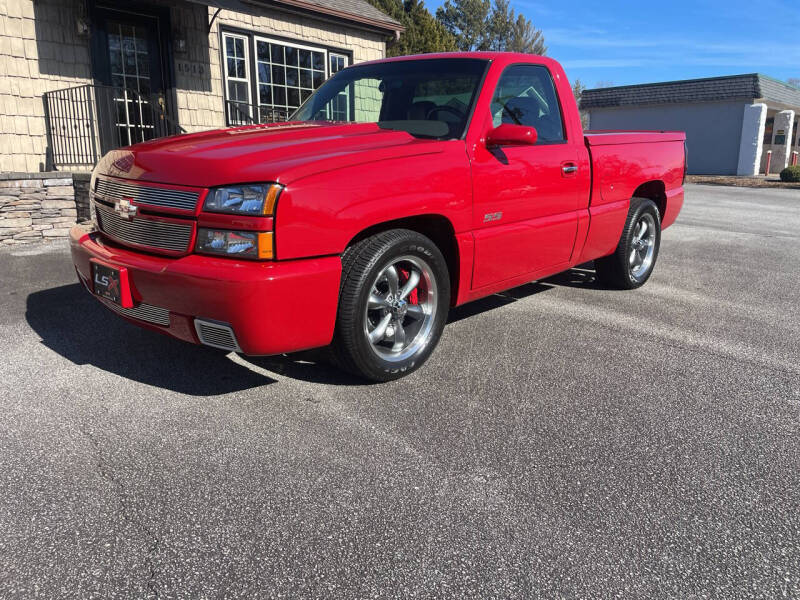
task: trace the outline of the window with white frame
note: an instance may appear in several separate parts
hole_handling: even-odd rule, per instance
[[[329,119],[336,121],[347,121],[350,104],[350,89],[349,87],[335,97],[329,105]],[[335,53],[330,53],[329,58],[329,71],[331,76],[346,67],[348,63],[348,57],[344,55]]]
[[[268,122],[286,119],[330,76],[349,65],[350,59],[348,54],[310,45],[261,36],[255,34],[224,32],[223,37],[227,102],[228,107],[226,111],[228,123],[234,125],[243,122]],[[343,94],[330,118],[335,119],[346,117],[349,104],[348,96]],[[252,57],[248,51],[252,47]]]
[[[155,126],[152,120],[152,111],[148,110],[149,96],[152,92],[150,76],[150,60],[147,31],[144,27],[131,25],[120,22],[108,21],[108,48],[116,114],[117,133],[121,144],[128,145],[155,137]],[[130,90],[142,95],[131,94]]]
[[[252,117],[250,94],[251,85],[250,80],[250,71],[248,51],[249,43],[247,36],[224,33],[223,37],[224,53],[224,69],[227,101],[226,111],[228,122],[235,125],[246,123],[250,121]]]
[[[264,38],[255,37],[257,68],[258,101],[261,120],[276,120],[285,114],[286,117],[303,103],[314,90],[322,84],[327,77],[325,66],[325,50]]]
[[[334,74],[348,66],[348,57],[345,55],[331,52],[329,56],[329,67],[330,75]]]

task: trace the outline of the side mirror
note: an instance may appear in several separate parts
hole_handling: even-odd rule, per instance
[[[486,136],[486,143],[487,147],[510,146],[516,146],[535,145],[538,136],[535,128],[527,126],[505,123],[489,131]]]

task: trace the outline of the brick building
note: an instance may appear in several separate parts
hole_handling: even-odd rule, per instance
[[[589,114],[589,126],[593,129],[628,129],[681,130],[686,132],[689,155],[689,172],[696,174],[753,175],[766,172],[768,156],[770,173],[778,173],[800,153],[800,89],[759,73],[729,76],[604,88],[585,90],[581,98],[581,109]]]
[[[350,64],[384,57],[387,45],[402,33],[401,25],[363,0],[4,0],[0,2],[0,242],[12,243],[66,234],[70,218],[80,214],[85,175],[106,151],[157,136],[228,126],[284,119],[332,74]],[[58,176],[40,174],[59,170]]]

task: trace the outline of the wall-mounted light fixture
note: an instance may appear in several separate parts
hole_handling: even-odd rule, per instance
[[[89,23],[88,19],[84,17],[78,17],[76,21],[76,27],[78,36],[85,36],[89,35],[89,29],[90,31]]]
[[[173,32],[173,51],[177,53],[185,53],[187,50],[187,43],[185,35],[180,32]]]

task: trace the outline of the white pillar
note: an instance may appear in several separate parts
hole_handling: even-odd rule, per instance
[[[785,110],[777,113],[775,117],[774,126],[774,136],[773,153],[770,171],[774,173],[778,173],[788,165],[792,138],[792,134],[795,112],[792,110]]]
[[[745,105],[741,133],[737,175],[750,176],[757,175],[761,166],[762,143],[767,115],[767,105],[762,103]]]

